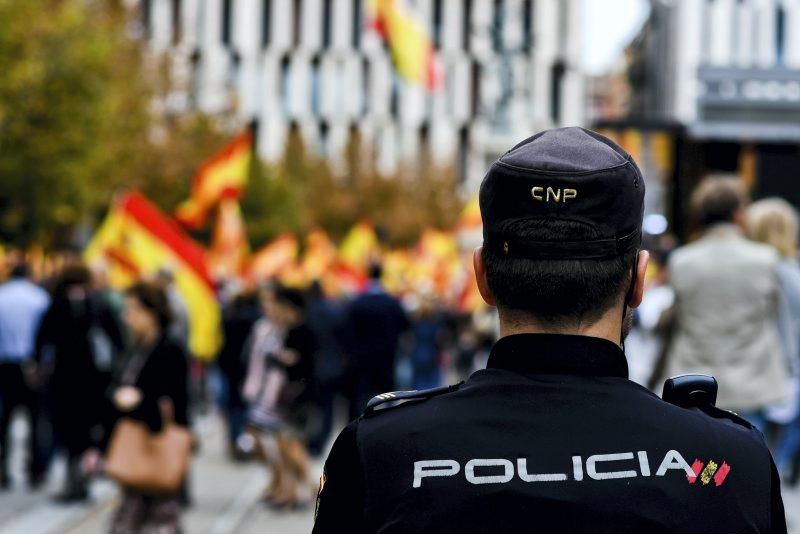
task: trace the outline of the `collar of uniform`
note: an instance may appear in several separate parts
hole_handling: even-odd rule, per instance
[[[626,357],[620,347],[612,342],[601,338],[585,336],[553,334],[517,334],[504,337],[498,340],[493,347],[486,368],[504,369],[525,374],[560,374],[571,375],[628,377],[628,369]]]

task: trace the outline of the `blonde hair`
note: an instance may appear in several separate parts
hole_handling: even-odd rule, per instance
[[[753,240],[773,246],[784,258],[794,258],[797,254],[798,228],[798,217],[794,208],[785,200],[778,198],[770,198],[753,203],[748,209],[746,215],[746,231],[749,237]]]

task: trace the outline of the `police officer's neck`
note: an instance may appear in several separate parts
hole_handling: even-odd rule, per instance
[[[500,337],[504,337],[519,334],[550,334],[575,335],[602,338],[619,345],[621,344],[621,323],[622,309],[620,304],[609,309],[598,319],[592,321],[567,319],[556,321],[542,321],[532,314],[518,310],[498,309],[500,322]]]

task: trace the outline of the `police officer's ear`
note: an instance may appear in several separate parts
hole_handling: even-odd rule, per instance
[[[646,278],[647,267],[649,262],[650,256],[648,251],[643,250],[639,252],[638,257],[637,265],[635,266],[636,272],[635,274],[636,278],[630,293],[630,297],[627,303],[630,308],[637,308],[642,302]]]
[[[483,246],[476,248],[473,254],[473,262],[477,284],[481,295],[484,301],[491,306],[495,306],[496,303],[490,291],[486,275],[486,271],[482,253]]]

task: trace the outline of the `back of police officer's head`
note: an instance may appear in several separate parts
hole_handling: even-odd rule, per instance
[[[479,287],[487,301],[498,306],[502,322],[530,323],[556,331],[571,330],[597,322],[612,310],[621,310],[624,304],[638,305],[633,284],[641,238],[644,182],[636,164],[622,148],[599,134],[578,127],[543,132],[521,142],[498,159],[491,167],[481,186],[480,203],[484,227],[484,244],[475,257]]]

